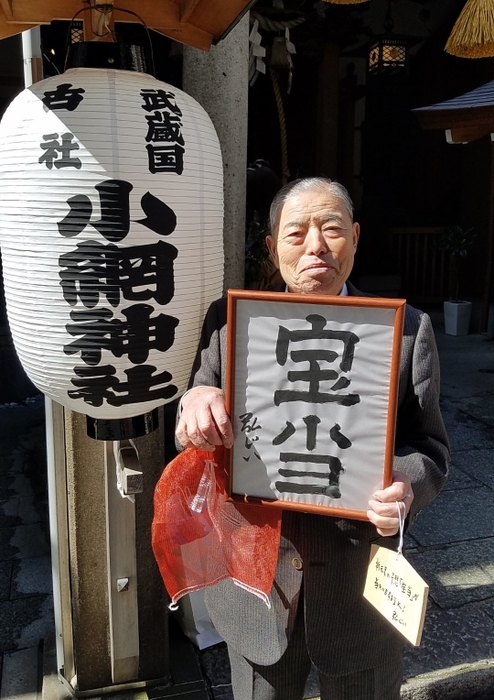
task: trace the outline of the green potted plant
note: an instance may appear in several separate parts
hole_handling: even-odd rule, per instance
[[[245,252],[245,285],[247,289],[258,289],[262,276],[263,267],[268,257],[268,250],[264,240],[269,232],[267,225],[261,223],[259,214],[255,209],[252,220],[248,223],[247,230]]]
[[[283,282],[278,270],[272,261],[269,255],[265,240],[269,232],[269,227],[267,221],[263,224],[257,211],[254,211],[253,217],[247,228],[247,233],[245,253],[245,285],[247,289],[262,289],[267,291],[278,289]]]
[[[460,298],[460,271],[462,259],[467,255],[469,246],[473,243],[476,236],[472,228],[466,229],[457,224],[440,229],[436,242],[439,249],[445,251],[449,257],[448,276],[449,300],[444,302],[444,310],[445,332],[451,335],[468,335],[470,322],[472,303]]]

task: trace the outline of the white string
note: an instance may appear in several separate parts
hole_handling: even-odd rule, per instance
[[[404,531],[406,508],[406,504],[402,501],[397,501],[396,504],[397,504],[399,523],[399,530],[400,536],[398,548],[397,553],[402,554],[404,539]],[[402,504],[404,507],[404,511],[402,516],[401,508]]]

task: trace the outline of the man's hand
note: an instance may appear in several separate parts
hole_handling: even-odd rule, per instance
[[[221,389],[213,387],[196,387],[189,392],[182,398],[182,412],[176,430],[176,437],[183,447],[197,447],[203,450],[214,451],[216,445],[223,445],[229,449],[233,443],[233,432],[230,419],[226,411],[224,394]]]
[[[399,522],[397,501],[403,501],[406,507],[400,506],[403,519],[407,516],[414,497],[411,482],[408,476],[401,472],[397,471],[393,473],[393,483],[385,489],[376,491],[372,496],[368,503],[369,509],[367,513],[368,518],[376,527],[378,533],[382,536],[391,536],[395,534],[399,531]]]

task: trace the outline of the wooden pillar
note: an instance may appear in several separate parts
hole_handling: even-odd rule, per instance
[[[325,43],[323,61],[319,67],[317,97],[317,142],[318,146],[316,164],[317,174],[336,179],[337,166],[338,116],[339,72],[339,49],[336,43]]]
[[[357,92],[357,77],[355,73],[355,66],[351,63],[347,65],[347,72],[345,77],[341,79],[340,83],[338,113],[338,122],[339,126],[338,133],[338,150],[337,154],[338,170],[337,176],[339,181],[346,187],[353,199],[355,140],[355,103]]]

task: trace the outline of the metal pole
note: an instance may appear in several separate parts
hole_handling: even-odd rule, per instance
[[[24,70],[24,80],[26,88],[36,82],[43,79],[42,57],[41,50],[41,39],[40,28],[39,26],[32,29],[22,32],[22,46]]]
[[[63,408],[49,398],[45,398],[48,486],[49,515],[53,588],[56,641],[57,670],[71,685],[74,681],[75,673],[72,624],[69,552],[69,540],[66,467],[65,452],[65,433]]]

